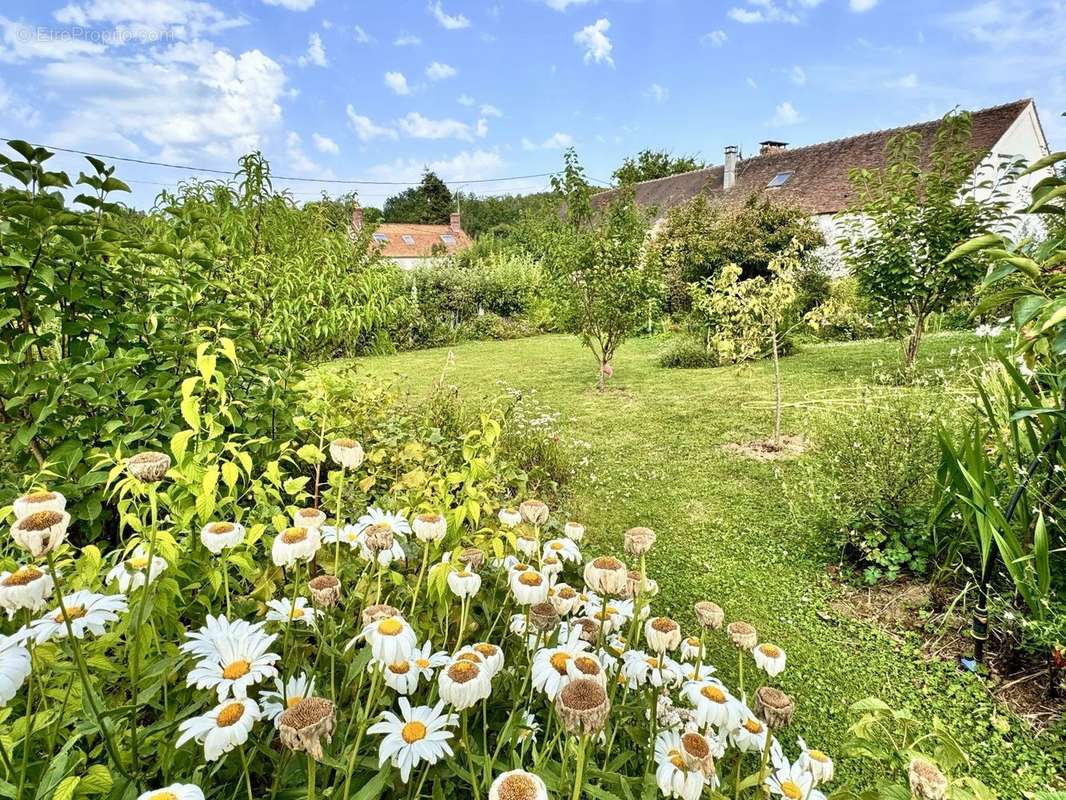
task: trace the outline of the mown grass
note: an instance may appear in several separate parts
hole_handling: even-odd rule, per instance
[[[819,536],[792,521],[781,491],[795,464],[762,463],[725,452],[721,445],[766,436],[772,427],[770,365],[705,370],[665,370],[655,364],[662,342],[646,338],[628,343],[615,358],[616,373],[605,394],[594,391],[595,364],[575,339],[560,335],[512,341],[467,343],[453,348],[455,363],[446,376],[469,396],[496,394],[503,385],[537,393],[540,400],[560,412],[567,431],[591,443],[589,472],[576,485],[574,514],[588,525],[590,542],[584,548],[620,550],[622,531],[637,524],[653,527],[660,535],[649,569],[663,589],[657,607],[691,625],[693,602],[709,598],[723,605],[730,619],[745,619],[758,627],[760,638],[784,646],[789,658],[782,685],[797,699],[796,732],[813,745],[839,754],[851,716],[847,710],[854,701],[873,694],[928,721],[935,715],[950,725],[972,757],[974,772],[1008,798],[1047,784],[1064,767],[1061,730],[1034,737],[1024,723],[993,703],[981,678],[959,672],[952,662],[924,662],[917,639],[901,645],[876,629],[832,613],[828,603],[841,590],[827,577],[826,566],[839,558]],[[786,401],[807,403],[786,410],[785,430],[817,438],[817,424],[826,424],[824,398],[855,395],[874,384],[876,372],[896,364],[896,346],[883,340],[839,345],[809,345],[783,361]],[[394,377],[418,393],[441,375],[449,350],[430,350],[332,365],[383,379]],[[922,351],[923,369],[958,373],[961,352],[975,352],[973,339],[959,333],[930,337]],[[720,637],[712,646],[712,658],[727,683],[735,683],[735,654]],[[840,759],[840,779],[861,782],[870,770],[859,761]]]

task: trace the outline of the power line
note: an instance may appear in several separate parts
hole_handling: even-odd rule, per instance
[[[119,161],[143,165],[179,169],[184,171],[233,176],[234,171],[198,167],[113,155],[103,154],[43,144],[38,145],[52,151],[88,156],[110,161]],[[271,175],[272,180],[298,182],[355,185],[410,186],[418,181],[392,181],[349,179],[317,178],[276,175]],[[516,176],[463,180],[443,180],[444,183],[473,184],[490,183],[548,177],[558,174],[557,171]],[[11,142],[16,140],[0,136],[0,141]]]

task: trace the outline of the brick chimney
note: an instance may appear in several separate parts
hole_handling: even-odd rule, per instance
[[[357,206],[352,210],[351,227],[352,232],[358,234],[362,230],[364,223],[364,211],[361,206]]]
[[[736,176],[736,170],[738,159],[738,147],[734,145],[730,145],[725,148],[725,156],[723,178],[723,190],[729,190],[735,186]]]
[[[453,232],[458,233],[462,232],[461,223],[461,218],[460,213],[456,212],[451,214],[449,227]]]
[[[760,155],[764,155],[775,152],[783,151],[787,149],[788,143],[774,140],[767,140],[760,143]]]

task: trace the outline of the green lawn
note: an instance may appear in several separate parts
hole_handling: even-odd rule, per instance
[[[536,392],[542,401],[561,413],[565,429],[591,444],[589,471],[576,488],[574,515],[588,525],[591,548],[621,550],[621,532],[637,524],[653,527],[661,537],[648,569],[661,585],[660,609],[691,625],[693,602],[710,598],[725,607],[729,619],[745,619],[757,626],[761,638],[785,647],[789,660],[782,684],[797,700],[796,732],[816,747],[839,753],[851,702],[872,694],[928,718],[935,714],[951,724],[974,759],[975,773],[1011,798],[1043,784],[1063,768],[1061,744],[1052,749],[1052,733],[1035,739],[1022,721],[993,706],[980,679],[960,673],[951,662],[926,663],[920,659],[917,641],[901,646],[877,630],[835,615],[827,622],[819,616],[837,591],[824,569],[837,558],[812,532],[791,524],[781,489],[793,465],[761,463],[727,453],[720,445],[767,435],[771,427],[769,363],[741,369],[665,370],[655,364],[662,342],[643,338],[625,345],[614,361],[616,373],[606,394],[594,391],[596,371],[592,358],[570,337],[550,336],[513,341],[468,343],[453,348],[456,363],[447,376],[470,396],[498,393],[502,384]],[[782,362],[787,402],[856,392],[870,383],[878,364],[893,364],[897,355],[893,343],[877,342],[808,346]],[[395,374],[416,392],[440,376],[448,350],[430,350],[356,361],[356,372],[384,378]],[[921,354],[929,369],[956,363],[956,351],[974,346],[972,338],[954,334],[930,337]],[[728,684],[734,681],[735,655],[719,640],[711,654]],[[792,407],[784,418],[787,431],[805,433],[811,411]],[[838,774],[844,779],[862,777],[862,764],[844,761]]]

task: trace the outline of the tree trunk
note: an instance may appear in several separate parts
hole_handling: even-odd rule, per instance
[[[905,344],[903,353],[905,370],[909,372],[913,366],[916,359],[924,330],[924,323],[925,315],[922,314],[917,317],[913,328]]]
[[[779,358],[778,338],[776,326],[771,331],[771,337],[774,373],[775,391],[775,408],[774,441],[775,449],[780,450],[781,446],[782,391]]]
[[[606,376],[605,371],[607,362],[601,360],[599,367],[598,390],[601,392],[605,390],[605,386]]]

